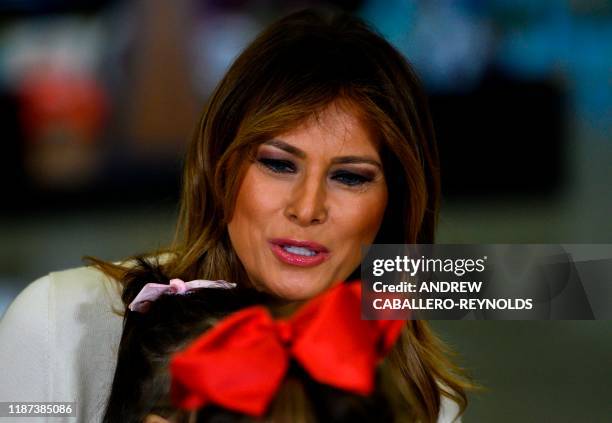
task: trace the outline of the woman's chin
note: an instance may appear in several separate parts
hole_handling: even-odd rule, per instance
[[[287,300],[296,301],[307,300],[321,293],[331,285],[331,282],[328,283],[324,281],[317,280],[317,278],[308,278],[303,276],[297,277],[279,277],[278,279],[265,281],[264,283],[268,292],[276,296]]]

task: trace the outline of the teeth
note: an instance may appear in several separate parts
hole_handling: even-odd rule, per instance
[[[313,256],[317,253],[309,249],[303,247],[289,246],[281,246],[284,250],[293,254],[301,255],[306,256]]]

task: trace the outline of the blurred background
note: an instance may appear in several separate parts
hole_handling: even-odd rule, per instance
[[[83,254],[113,260],[162,246],[171,240],[176,216],[182,156],[200,111],[218,80],[241,49],[272,20],[302,7],[331,4],[361,16],[403,52],[416,69],[429,92],[442,160],[444,199],[437,242],[480,243],[612,243],[612,2],[608,0],[339,0],[333,1],[227,0],[0,0],[0,124],[3,140],[0,155],[0,187],[3,199],[0,211],[0,315],[26,284],[48,272],[82,265]],[[612,422],[612,324],[608,322],[440,322],[432,324],[459,354],[461,363],[486,390],[474,396],[463,421],[470,422]]]

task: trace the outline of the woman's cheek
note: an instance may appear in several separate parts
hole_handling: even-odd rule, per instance
[[[259,212],[268,217],[275,218],[274,212],[282,208],[283,202],[290,194],[292,187],[292,181],[279,178],[271,175],[263,174],[259,169],[258,172],[260,174],[254,175],[253,182],[249,195],[253,197],[252,201],[258,202],[254,212]]]
[[[275,181],[269,175],[262,175],[259,169],[253,165],[246,174],[241,187],[238,204],[243,211],[244,219],[252,221],[249,223],[264,223],[273,211],[278,208],[279,199],[282,198],[282,185]]]
[[[355,194],[351,197],[342,199],[344,214],[345,225],[348,231],[361,242],[371,242],[375,237],[381,225],[387,202],[386,190],[378,189],[378,188],[368,193]]]

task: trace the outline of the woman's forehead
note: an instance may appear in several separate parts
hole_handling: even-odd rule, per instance
[[[336,102],[331,103],[289,129],[275,136],[274,139],[298,146],[314,148],[324,148],[339,149],[345,152],[354,151],[364,151],[378,152],[377,138],[373,134],[371,126],[364,117],[362,110],[356,105],[346,102]]]

